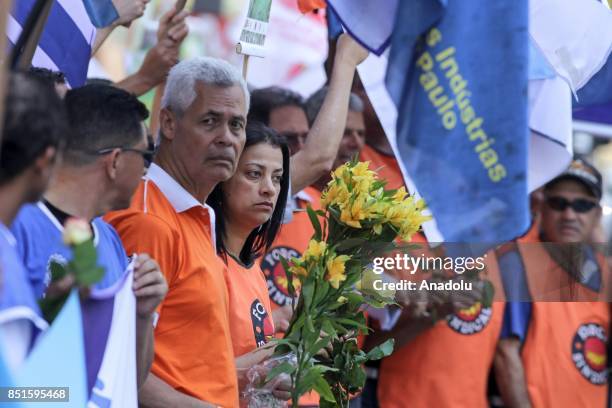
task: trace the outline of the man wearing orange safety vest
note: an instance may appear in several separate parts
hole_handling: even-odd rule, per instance
[[[518,243],[499,249],[499,263],[508,302],[504,316],[504,322],[495,360],[495,377],[506,407],[606,407],[608,388],[607,344],[610,324],[609,293],[609,268],[601,251],[590,239],[601,218],[602,177],[598,171],[584,160],[574,160],[567,170],[544,187],[544,198],[540,211],[540,243]]]

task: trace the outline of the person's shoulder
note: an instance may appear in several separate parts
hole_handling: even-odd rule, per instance
[[[105,217],[105,221],[109,222],[120,238],[124,248],[128,253],[133,252],[156,252],[159,250],[166,252],[170,247],[175,248],[182,245],[179,228],[170,221],[161,217],[157,214],[147,213],[141,211],[125,210]]]
[[[25,255],[25,248],[32,247],[58,247],[61,242],[61,234],[62,228],[53,217],[43,211],[42,204],[39,203],[35,204],[27,204],[22,207],[11,225],[10,229],[17,242],[18,249],[21,255]],[[39,238],[44,237],[44,239]]]
[[[12,227],[25,226],[40,224],[46,221],[46,216],[41,209],[38,203],[29,203],[22,206],[19,211],[12,224]]]
[[[118,233],[113,226],[100,217],[93,220],[93,225],[95,226],[98,237],[99,242],[107,242],[113,245],[118,246],[122,248],[122,242],[120,237]]]

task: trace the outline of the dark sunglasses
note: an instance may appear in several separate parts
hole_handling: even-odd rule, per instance
[[[144,161],[144,166],[148,169],[153,161],[156,151],[154,143],[152,140],[148,140],[148,145],[146,150],[139,149],[119,146],[105,148],[93,152],[98,155],[102,155],[111,153],[114,149],[119,149],[122,151],[133,152],[141,155]]]
[[[597,206],[597,203],[586,199],[577,199],[570,201],[562,197],[556,196],[548,197],[547,196],[546,201],[547,205],[552,209],[556,211],[565,211],[569,206],[577,213],[586,213],[590,211]]]

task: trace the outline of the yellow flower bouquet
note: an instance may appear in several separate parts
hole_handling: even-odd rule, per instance
[[[290,375],[293,383],[292,404],[296,407],[300,396],[312,390],[320,394],[320,407],[348,406],[349,396],[359,391],[365,383],[365,375],[362,364],[368,360],[379,359],[390,354],[394,344],[391,340],[366,353],[360,350],[355,339],[357,334],[367,332],[364,305],[383,307],[393,302],[393,294],[379,293],[360,285],[361,278],[374,257],[394,248],[394,243],[398,238],[408,242],[428,217],[422,214],[425,208],[424,202],[408,195],[404,188],[396,190],[385,190],[385,181],[379,179],[375,171],[369,169],[369,163],[354,160],[340,167],[332,173],[332,179],[323,192],[321,200],[322,210],[307,209],[315,233],[302,257],[283,261],[287,276],[289,291],[295,296],[299,287],[299,299],[293,303],[294,313],[285,337],[277,342],[276,351],[277,356],[290,355],[296,357],[273,368],[268,375],[269,380],[282,373]]]

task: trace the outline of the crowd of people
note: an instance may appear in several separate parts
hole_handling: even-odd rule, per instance
[[[51,263],[66,263],[73,255],[62,237],[65,224],[75,217],[89,222],[103,276],[90,290],[108,290],[133,270],[132,288],[136,301],[136,356],[138,404],[145,407],[241,407],[252,370],[273,356],[272,338],[288,329],[293,301],[281,260],[302,255],[313,233],[305,207],[320,208],[321,193],[335,168],[356,157],[371,164],[392,189],[405,185],[400,169],[355,69],[369,54],[346,33],[338,38],[327,84],[308,98],[278,86],[251,90],[239,71],[225,61],[202,57],[178,62],[178,47],[187,34],[184,13],[168,13],[159,29],[163,34],[137,74],[116,84],[97,80],[79,88],[67,89],[62,74],[39,68],[9,73],[0,151],[0,354],[11,371],[19,369],[48,325],[37,302],[64,295],[78,285],[73,276],[53,277]],[[605,407],[608,398],[609,266],[598,240],[601,214],[602,176],[590,163],[578,158],[565,172],[532,194],[532,227],[524,236],[489,251],[484,276],[496,289],[495,301],[489,306],[482,301],[481,285],[468,293],[397,295],[399,306],[369,316],[370,333],[360,344],[366,351],[389,338],[395,339],[395,352],[377,364],[367,366],[364,391],[350,402],[352,407],[550,407]],[[93,346],[108,316],[93,308],[83,308],[84,332],[88,395],[94,390],[102,359]],[[155,135],[147,127],[148,110],[136,97],[162,83],[164,87]],[[280,400],[290,399],[291,380],[280,377],[271,391]],[[299,406],[317,406],[318,395],[308,394]],[[419,234],[412,241],[427,247],[425,235]],[[401,279],[391,271],[389,279]]]

